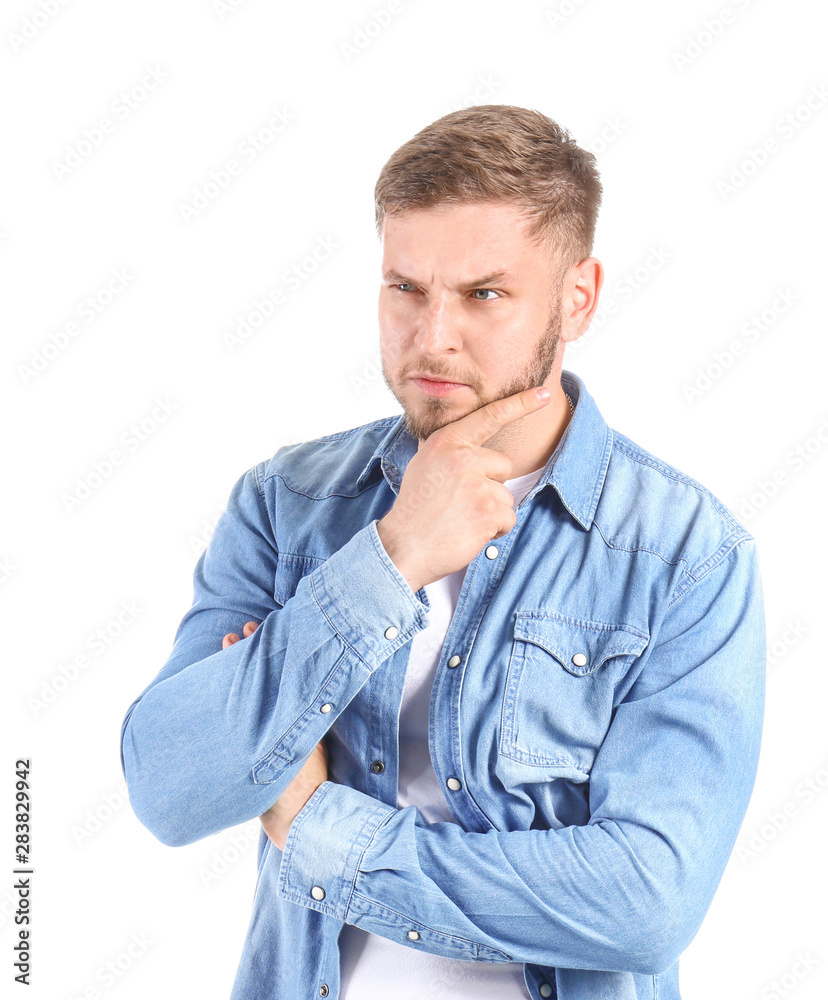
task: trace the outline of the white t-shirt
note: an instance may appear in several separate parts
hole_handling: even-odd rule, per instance
[[[526,1000],[527,994],[522,963],[495,963],[457,960],[434,955],[371,933],[345,923],[339,938],[341,961],[341,1000],[432,1000],[443,997],[459,1000]],[[430,604],[429,625],[413,638],[402,698],[399,721],[399,767],[398,808],[414,804],[428,822],[454,821],[431,762],[428,741],[428,718],[430,698],[437,665],[465,575],[464,568],[425,587]],[[540,477],[543,468],[505,482],[518,505]]]

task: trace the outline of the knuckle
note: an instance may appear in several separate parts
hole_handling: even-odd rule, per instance
[[[507,419],[509,407],[501,400],[497,400],[492,402],[486,407],[485,411],[488,422],[495,425],[499,425]]]
[[[495,515],[502,504],[493,496],[488,496],[485,500],[483,505],[484,513],[488,515]]]

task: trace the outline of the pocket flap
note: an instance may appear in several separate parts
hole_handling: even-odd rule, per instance
[[[624,655],[640,655],[648,644],[649,634],[626,624],[611,624],[568,616],[545,610],[516,612],[514,627],[514,638],[538,645],[552,655],[569,674],[580,676],[592,674],[611,658]]]

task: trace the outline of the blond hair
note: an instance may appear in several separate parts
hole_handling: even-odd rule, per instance
[[[376,231],[381,238],[385,216],[446,202],[512,202],[521,209],[528,223],[527,236],[541,248],[559,257],[559,281],[570,267],[591,255],[602,189],[594,155],[578,146],[565,129],[540,112],[511,105],[478,105],[449,113],[422,129],[393,153],[380,172],[375,188]]]

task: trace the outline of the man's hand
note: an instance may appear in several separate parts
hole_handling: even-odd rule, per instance
[[[318,743],[299,772],[273,806],[259,817],[268,836],[277,847],[283,851],[289,830],[293,820],[319,786],[328,779],[328,760],[327,749],[323,740]],[[222,650],[249,636],[258,628],[258,623],[249,620],[244,626],[242,637],[235,633],[229,633],[224,636],[222,643]]]
[[[512,462],[503,452],[483,446],[500,428],[543,407],[549,400],[537,397],[534,387],[491,402],[464,416],[437,429],[422,444],[409,462],[394,506],[377,524],[378,533],[387,553],[414,591],[466,566],[488,540],[499,538],[511,531],[516,522],[513,496],[504,483],[512,474]]]
[[[239,641],[241,638],[237,633],[229,633],[224,636],[222,643],[222,649],[225,649]],[[254,632],[258,627],[258,623],[254,621],[248,621],[243,628],[243,637],[246,638]]]

